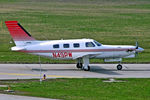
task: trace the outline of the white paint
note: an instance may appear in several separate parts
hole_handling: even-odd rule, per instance
[[[138,43],[136,46],[132,46],[126,45],[127,46],[117,45],[103,45],[92,39],[78,39],[62,40],[58,40],[40,41],[36,40],[33,38],[21,27],[20,26],[17,21],[5,21],[6,25],[10,30],[9,30],[14,39],[15,37],[14,41],[16,45],[16,46],[11,48],[12,51],[16,51],[25,52],[36,55],[47,57],[55,59],[67,59],[65,60],[74,59],[83,59],[84,67],[85,69],[89,64],[89,59],[91,58],[106,59],[103,61],[117,62],[115,61],[119,62],[122,61],[122,58],[126,58],[133,57],[136,52],[142,52],[144,49],[140,47],[138,47]],[[20,30],[14,32],[12,29],[11,25],[14,25],[13,29],[17,30],[19,26],[20,29]],[[77,47],[74,47],[74,43],[75,45],[77,43],[81,46]],[[69,47],[65,48],[64,45],[65,44],[69,44]],[[59,48],[54,48],[53,46],[55,45],[59,45]],[[21,30],[22,28],[22,31],[19,31]],[[18,40],[20,41],[17,41]]]

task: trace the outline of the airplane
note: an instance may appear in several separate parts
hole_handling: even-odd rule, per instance
[[[42,56],[54,59],[62,59],[71,60],[69,59],[77,60],[77,62],[76,67],[81,69],[85,71],[89,71],[90,69],[89,63],[89,59],[94,58],[100,59],[104,59],[105,62],[118,62],[117,68],[118,70],[122,70],[122,63],[121,65],[122,58],[134,58],[135,56],[138,52],[142,52],[144,49],[138,46],[138,42],[136,42],[136,46],[124,45],[125,46],[119,45],[104,45],[100,43],[95,40],[91,39],[82,39],[54,40],[50,40],[42,41],[34,39],[18,22],[19,21],[5,21],[5,23],[11,35],[16,46],[12,47],[11,50],[14,51],[28,53],[30,54]]]

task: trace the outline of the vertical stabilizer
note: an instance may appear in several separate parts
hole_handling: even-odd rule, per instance
[[[14,41],[17,46],[21,46],[26,45],[27,42],[31,42],[36,40],[21,26],[17,21],[5,21],[5,23]]]

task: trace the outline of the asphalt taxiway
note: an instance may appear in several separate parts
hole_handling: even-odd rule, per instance
[[[44,98],[34,97],[22,96],[12,95],[4,94],[0,94],[0,100],[59,100],[57,99],[50,99]]]
[[[40,65],[38,64],[0,64],[0,79],[27,79],[36,78],[40,78],[40,74],[42,77],[45,73],[47,79],[48,78],[150,78],[150,64],[123,64],[123,69],[119,71],[116,69],[116,65],[118,64],[90,64],[91,68],[91,70],[89,71],[85,71],[78,69],[77,69],[75,64],[42,64],[40,69]]]

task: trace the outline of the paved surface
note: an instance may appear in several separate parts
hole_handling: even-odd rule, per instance
[[[116,67],[117,64],[90,64],[91,68],[91,71],[85,71],[78,69],[75,66],[77,65],[73,64],[42,64],[42,77],[45,73],[47,78],[150,78],[150,64],[123,64],[123,69],[120,71],[117,70]],[[40,76],[40,68],[39,64],[0,64],[0,79],[22,79],[39,78]]]
[[[57,100],[55,99],[48,99],[44,98],[30,97],[24,96],[10,95],[4,94],[0,94],[0,100]]]

